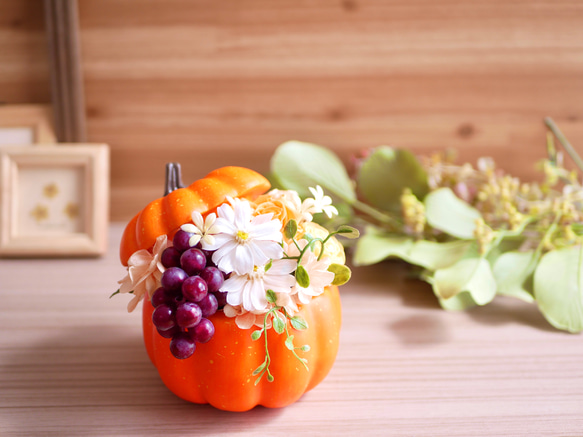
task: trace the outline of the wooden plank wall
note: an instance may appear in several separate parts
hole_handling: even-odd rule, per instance
[[[47,42],[45,33],[42,0],[0,0],[0,104],[7,103],[13,104],[22,103],[50,103],[50,91]]]
[[[350,155],[364,148],[388,144],[424,153],[451,147],[458,148],[461,160],[473,160],[482,155],[494,156],[505,169],[525,178],[535,178],[533,164],[544,155],[543,116],[552,115],[581,152],[583,140],[583,3],[575,0],[312,0],[228,0],[79,0],[89,140],[112,145],[112,219],[127,219],[150,200],[161,195],[165,162],[181,161],[187,182],[219,166],[237,164],[267,172],[272,151],[289,138],[315,142],[334,149],[348,162]],[[46,92],[28,90],[30,81],[45,74],[46,67],[35,64],[28,71],[21,59],[39,37],[36,26],[23,33],[8,19],[0,18],[0,48],[6,46],[5,36],[21,35],[9,58],[8,79],[0,75],[1,86],[17,81],[10,97],[15,100],[46,99]],[[17,9],[10,0],[0,0],[0,11]],[[36,17],[35,1],[26,0],[30,14]],[[22,82],[18,81],[17,69],[24,70]]]

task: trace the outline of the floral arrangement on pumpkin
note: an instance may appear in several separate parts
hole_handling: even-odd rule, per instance
[[[161,337],[171,338],[170,350],[177,359],[187,359],[195,353],[196,344],[212,341],[214,326],[208,318],[221,309],[227,317],[233,318],[240,329],[258,328],[251,333],[252,340],[259,340],[270,328],[279,334],[286,334],[285,345],[307,369],[307,360],[298,355],[297,351],[309,351],[309,345],[295,346],[287,321],[296,330],[308,329],[307,323],[298,313],[302,307],[321,294],[327,286],[344,284],[350,277],[350,270],[345,264],[344,248],[334,236],[340,235],[349,238],[358,238],[358,231],[350,226],[341,226],[332,233],[313,221],[314,215],[322,213],[331,218],[339,213],[320,186],[309,188],[312,196],[302,200],[296,191],[275,189],[252,200],[228,197],[217,209],[204,217],[197,211],[192,212],[192,222],[183,224],[170,242],[165,234],[159,236],[151,250],[141,249],[132,254],[128,261],[127,275],[119,281],[120,287],[116,293],[130,293],[134,296],[128,305],[128,311],[133,311],[141,300],[147,297],[155,308],[151,318]],[[269,368],[271,361],[266,340],[264,362],[252,373],[257,376],[256,385],[265,374],[269,382],[274,380]]]

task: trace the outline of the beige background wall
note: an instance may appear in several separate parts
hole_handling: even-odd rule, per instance
[[[165,162],[181,161],[187,182],[217,167],[237,163],[266,173],[274,148],[289,138],[321,143],[337,151],[348,163],[351,153],[381,144],[409,147],[420,154],[455,146],[462,160],[474,160],[481,155],[493,155],[505,169],[525,178],[534,178],[533,163],[544,156],[543,116],[552,115],[581,153],[583,138],[583,1],[492,0],[488,1],[403,0],[229,1],[157,0],[79,0],[82,48],[89,140],[109,143],[112,149],[112,219],[127,219],[161,192]],[[48,67],[41,0],[0,0],[0,101],[11,103],[50,101]]]

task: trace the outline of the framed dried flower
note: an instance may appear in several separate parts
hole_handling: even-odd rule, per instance
[[[34,257],[39,256],[93,256],[103,254],[106,246],[109,194],[109,148],[105,145],[80,144],[73,147],[46,146],[42,147],[25,147],[13,146],[0,148],[0,181],[3,189],[0,195],[0,256]]]

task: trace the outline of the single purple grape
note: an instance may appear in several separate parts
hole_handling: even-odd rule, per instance
[[[167,302],[167,298],[166,291],[163,287],[159,287],[153,294],[151,298],[151,302],[152,304],[155,308],[162,304]]]
[[[227,303],[227,292],[224,292],[218,291],[213,293],[217,300],[218,306],[218,308],[223,308]]]
[[[182,267],[185,272],[190,276],[198,274],[205,268],[206,264],[206,257],[200,249],[194,248],[190,248],[184,252],[181,256],[180,261]]]
[[[176,324],[174,311],[171,307],[166,304],[161,304],[153,311],[152,316],[152,322],[158,329],[163,330],[167,330],[173,328]]]
[[[181,332],[173,337],[170,343],[170,350],[173,356],[178,359],[185,359],[191,357],[195,350],[195,342],[193,341],[188,333]]]
[[[161,284],[166,290],[171,291],[176,291],[181,290],[182,284],[189,276],[185,271],[180,268],[176,267],[171,267],[166,269],[162,276],[161,280]]]
[[[217,311],[218,307],[218,303],[217,299],[214,294],[208,293],[198,304],[202,311],[202,316],[207,317],[213,315]]]
[[[192,302],[198,302],[204,298],[207,294],[208,290],[207,283],[199,276],[191,276],[185,280],[182,285],[182,293],[185,299]]]
[[[190,248],[189,240],[194,234],[179,229],[176,233],[173,239],[173,245],[178,251],[183,252]]]
[[[224,284],[224,279],[221,271],[216,267],[207,267],[200,273],[200,277],[207,283],[208,291],[213,292],[219,291],[220,287]]]
[[[202,311],[200,307],[195,303],[189,302],[183,302],[178,305],[176,311],[176,321],[178,325],[182,328],[191,328],[197,325],[200,321],[202,317]]]
[[[188,333],[195,342],[202,343],[207,343],[213,336],[215,332],[215,328],[212,322],[208,319],[202,318],[200,322],[193,329],[189,329]]]
[[[171,338],[178,334],[178,333],[182,332],[180,328],[176,324],[175,326],[167,330],[162,330],[158,328],[156,328],[158,333],[164,338]]]
[[[181,252],[174,247],[167,247],[162,253],[161,258],[161,262],[163,266],[167,268],[174,267],[180,267],[180,260]]]

